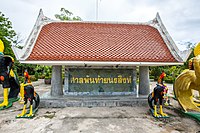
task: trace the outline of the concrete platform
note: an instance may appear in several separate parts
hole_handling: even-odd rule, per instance
[[[116,93],[111,93],[114,95],[104,95],[106,94],[100,95],[91,95],[87,93],[83,94],[78,93],[71,95],[71,93],[66,93],[61,97],[54,97],[50,96],[50,93],[51,85],[48,85],[44,84],[44,80],[43,79],[39,79],[39,81],[35,82],[33,82],[33,84],[37,93],[39,94],[41,99],[40,106],[41,107],[87,107],[104,107],[109,106],[107,107],[126,106],[144,106],[144,105],[148,106],[147,97],[147,96],[142,95],[137,95],[134,93],[125,93],[121,95],[117,95]],[[151,92],[156,85],[156,82],[150,82],[150,90]],[[169,93],[172,93],[173,91],[173,85],[171,84],[167,84],[167,85],[169,89]]]
[[[108,96],[102,96],[104,95],[96,96],[68,96],[64,95],[61,97],[52,97],[49,92],[46,93],[41,96],[40,108],[41,107],[52,107],[56,108],[69,107],[112,107],[131,106],[143,106],[148,104],[147,100],[147,96],[140,96],[132,95]]]
[[[119,95],[112,93],[112,95],[91,95],[86,93],[84,94],[83,95],[78,93],[76,94],[71,95],[70,93],[66,94],[61,97],[54,97],[50,96],[50,86],[48,86],[48,92],[42,93],[40,94],[41,100],[40,107],[52,107],[56,108],[61,107],[112,107],[131,106],[148,106],[147,96],[143,95],[137,95],[134,93],[126,93]],[[152,92],[152,89],[156,86],[156,82],[151,82],[150,85],[150,89]],[[167,85],[169,89],[169,93],[171,93],[173,90],[173,85],[169,84],[167,84]],[[44,84],[42,83],[38,85],[40,86]],[[46,87],[45,85],[44,88]]]

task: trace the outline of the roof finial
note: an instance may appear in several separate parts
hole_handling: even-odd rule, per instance
[[[42,8],[39,10],[39,16],[42,15],[40,16],[44,16]]]
[[[38,18],[44,19],[45,17],[43,13],[43,10],[41,9],[40,8]]]
[[[160,16],[158,11],[156,14],[156,19],[160,19]]]

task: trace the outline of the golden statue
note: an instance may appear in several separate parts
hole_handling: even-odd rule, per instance
[[[185,112],[196,111],[200,112],[200,108],[197,106],[200,106],[196,103],[195,103],[193,95],[193,90],[195,90],[199,92],[200,95],[200,43],[198,43],[194,50],[194,55],[196,56],[189,60],[189,69],[186,70],[181,73],[176,79],[174,85],[174,92],[176,97],[180,104],[183,108]]]

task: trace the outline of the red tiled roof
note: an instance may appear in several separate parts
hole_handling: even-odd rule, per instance
[[[115,24],[97,23],[75,22],[53,22],[42,27],[36,42],[30,55],[26,60],[56,61],[54,60],[65,61],[106,61],[129,62],[178,62],[173,56],[170,52],[157,29],[148,25],[136,24]]]

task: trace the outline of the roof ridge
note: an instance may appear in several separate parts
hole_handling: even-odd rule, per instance
[[[56,23],[54,22],[61,23],[85,23],[100,24],[130,24],[133,25],[131,24],[142,25],[149,25],[149,23],[147,22],[127,22],[113,21],[64,21],[56,20],[52,20],[51,23]]]

